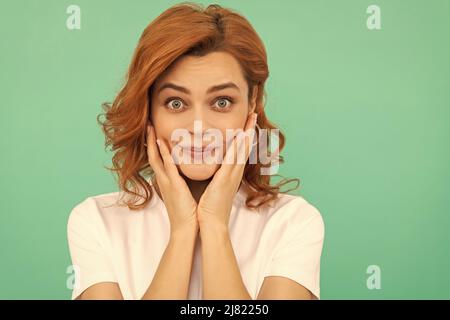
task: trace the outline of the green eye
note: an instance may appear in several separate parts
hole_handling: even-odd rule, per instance
[[[227,100],[225,99],[219,99],[218,102],[218,106],[221,108],[226,108],[227,106]]]
[[[183,102],[180,100],[182,99],[174,98],[170,98],[166,100],[165,105],[170,109],[174,111],[178,111],[182,109],[183,105]]]
[[[231,98],[227,97],[222,97],[217,99],[215,105],[216,105],[216,109],[220,110],[220,111],[229,109],[233,103],[233,101]]]

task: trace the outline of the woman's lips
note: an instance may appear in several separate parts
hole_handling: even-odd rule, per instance
[[[187,151],[190,152],[203,153],[201,152],[211,151],[220,146],[217,145],[206,145],[202,147],[188,146],[181,146],[182,149]]]
[[[208,151],[211,151],[215,149],[215,147],[211,148],[206,148],[208,147],[202,148],[197,148],[191,147],[193,148],[184,148],[184,150],[188,151],[186,152],[196,153],[200,153],[198,154],[205,153]]]
[[[207,146],[203,148],[197,148],[193,147],[189,148],[183,148],[183,152],[185,152],[191,156],[191,158],[200,158],[212,155],[213,149],[214,151],[217,147],[218,146],[209,147]]]

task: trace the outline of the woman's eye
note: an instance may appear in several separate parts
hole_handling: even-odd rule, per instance
[[[221,111],[226,111],[231,108],[231,106],[234,102],[232,98],[227,97],[223,97],[217,99],[214,104],[214,108],[220,112]],[[168,98],[165,102],[165,106],[170,110],[176,112],[180,111],[184,109],[184,101],[179,98]]]
[[[225,110],[230,108],[230,107],[233,102],[234,101],[230,98],[218,98],[215,104],[217,109],[221,110]]]
[[[170,109],[174,111],[178,111],[182,109],[182,106],[183,102],[179,99],[168,99],[165,104]]]

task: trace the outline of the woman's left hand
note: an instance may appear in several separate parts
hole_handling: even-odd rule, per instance
[[[245,166],[248,158],[251,152],[254,139],[257,114],[252,112],[248,117],[245,125],[244,132],[235,136],[229,146],[226,152],[220,168],[218,169],[213,178],[199,200],[197,208],[197,216],[201,231],[203,227],[213,226],[227,229],[233,200],[240,186],[242,179]]]

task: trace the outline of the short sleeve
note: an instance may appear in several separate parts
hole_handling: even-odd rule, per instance
[[[315,207],[308,202],[304,201],[301,205],[297,205],[288,209],[296,211],[288,214],[291,216],[285,232],[275,250],[272,259],[269,263],[264,276],[283,276],[295,281],[303,286],[307,289],[314,295],[313,299],[320,299],[320,262],[324,237],[324,223],[320,213]]]
[[[103,282],[117,282],[105,246],[105,242],[102,238],[103,233],[95,218],[99,218],[94,205],[89,205],[89,200],[94,201],[88,198],[87,200],[73,208],[68,219],[67,230],[68,243],[75,279],[71,298],[75,299],[85,290],[96,283]]]

